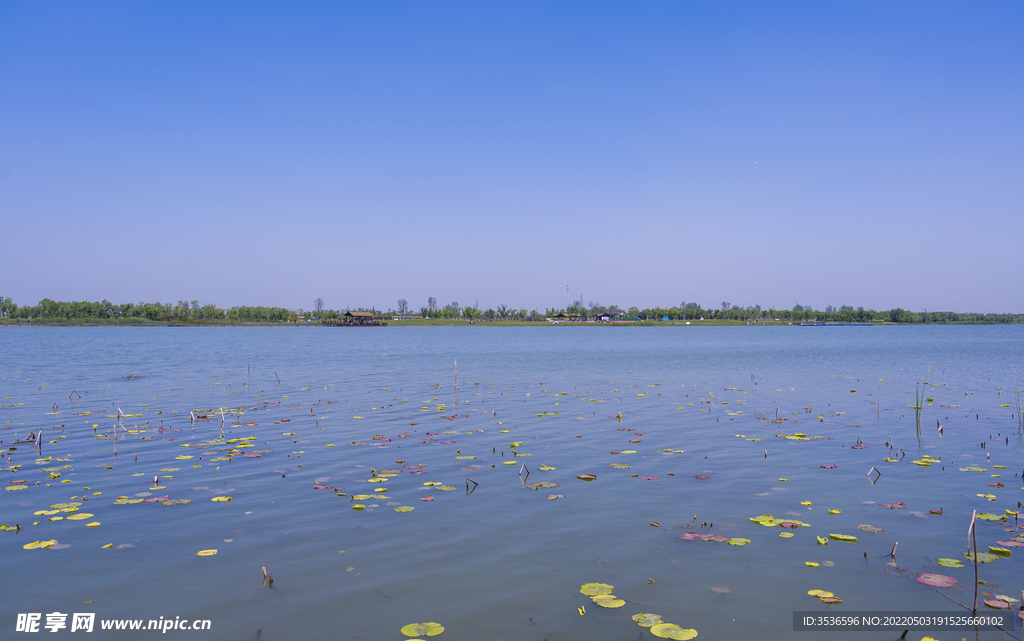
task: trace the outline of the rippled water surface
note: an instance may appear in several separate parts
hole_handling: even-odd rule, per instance
[[[1013,368],[1024,366],[1024,327],[878,327],[196,328],[0,328],[0,431],[10,470],[0,494],[0,523],[21,528],[0,532],[5,587],[0,609],[0,638],[10,638],[19,612],[95,612],[98,619],[211,619],[211,631],[166,633],[200,639],[402,639],[403,624],[438,621],[447,640],[653,639],[630,616],[649,611],[709,639],[819,638],[793,631],[793,611],[957,610],[974,599],[973,567],[941,568],[938,558],[963,559],[971,512],[1005,515],[1023,501],[1021,444]],[[981,598],[1022,596],[1024,547],[1010,547],[1012,555],[981,565]],[[1011,516],[978,524],[979,551],[1024,534]],[[610,583],[625,606],[604,609],[579,592],[584,582]],[[959,583],[938,591],[915,580],[922,572],[953,576]],[[764,527],[750,520],[760,514],[799,520],[810,527]],[[751,540],[745,545],[677,538],[687,532]],[[974,639],[974,632],[911,633],[906,638]],[[830,633],[834,639],[897,638],[888,633]],[[826,606],[807,591],[829,590],[844,603]],[[915,390],[927,395],[919,431],[915,424]],[[856,535],[857,542],[817,542],[831,534]],[[15,443],[42,429],[42,445]],[[131,633],[95,631],[95,638],[128,638]],[[26,543],[55,540],[51,548],[25,550]],[[51,506],[69,503],[77,512],[54,512]],[[264,584],[263,568],[275,575],[272,589]]]

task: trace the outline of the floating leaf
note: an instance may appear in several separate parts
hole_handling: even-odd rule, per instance
[[[816,538],[819,546],[827,546],[828,544],[828,539],[824,537],[817,536]]]
[[[985,599],[984,603],[987,607],[995,609],[1009,609],[1010,605],[1008,602],[1000,599]]]
[[[841,510],[839,509],[831,509],[827,512],[831,515],[836,515],[841,514]]]
[[[667,623],[655,624],[650,628],[651,634],[657,637],[672,639],[676,641],[686,641],[697,637],[699,633],[694,629],[685,629],[675,624]]]
[[[847,542],[851,542],[855,543],[859,540],[856,536],[839,534],[833,534],[829,533],[829,538],[833,540]]]
[[[819,598],[823,598],[834,597],[834,593],[818,589],[812,589],[807,592],[808,595],[813,596]]]
[[[740,538],[732,538],[728,540],[728,545],[739,546],[744,546],[750,543],[751,541],[750,539]]]
[[[596,480],[597,474],[585,473],[583,474],[579,474],[575,477],[581,480],[588,481]]]
[[[957,580],[948,576],[937,574],[923,574],[915,579],[921,583],[929,586],[947,588],[956,584]]]
[[[216,555],[219,550],[213,549],[209,549],[207,550],[202,550],[196,553],[199,556],[203,556],[203,557]]]
[[[565,498],[565,496],[561,494],[548,494],[546,498],[549,500],[556,500],[561,498]]]
[[[526,488],[535,490],[542,489],[550,489],[554,488],[559,487],[558,483],[549,482],[545,481],[541,481],[525,485]]]
[[[651,613],[639,613],[632,616],[632,620],[636,621],[639,626],[649,628],[655,625],[662,623],[662,619],[660,615]]]
[[[992,554],[1003,557],[1010,557],[1012,553],[1010,550],[1002,547],[993,546],[989,546],[989,550]]]
[[[233,498],[229,496],[218,496],[212,498],[211,501],[216,502],[230,502]]]
[[[863,531],[874,533],[884,532],[884,529],[876,526],[870,525],[865,525],[857,525],[857,528]]]
[[[780,538],[792,538],[796,535],[790,532],[781,532],[779,535]]]
[[[815,568],[820,566],[820,564],[816,562],[805,562],[805,565],[809,567]]]
[[[401,506],[394,508],[395,513],[396,512],[409,512],[414,510],[415,508],[411,506]]]
[[[84,513],[77,513],[67,517],[68,520],[85,520],[94,517],[94,514]]]
[[[986,563],[990,563],[996,561],[999,557],[994,554],[981,552],[977,554],[977,561],[982,564]],[[971,551],[965,554],[965,558],[973,563],[974,560],[974,555]]]
[[[616,469],[631,469],[631,466],[626,464],[618,463],[613,463],[608,465]]]
[[[581,586],[580,590],[581,594],[590,596],[611,594],[613,587],[612,585],[601,583],[586,583]]]
[[[414,623],[403,626],[400,631],[403,634],[410,637],[425,636],[431,637],[436,636],[444,632],[445,628],[439,624],[434,622],[426,623]]]
[[[957,559],[945,558],[941,558],[937,561],[940,566],[952,568],[963,568],[964,564]]]
[[[625,605],[625,601],[611,594],[602,594],[600,595],[591,596],[592,600],[600,606],[606,608],[617,608]]]

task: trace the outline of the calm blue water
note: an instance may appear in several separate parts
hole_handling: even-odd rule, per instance
[[[0,522],[22,528],[0,533],[5,575],[0,627],[10,639],[19,612],[95,612],[98,619],[211,619],[211,631],[166,633],[198,639],[402,639],[401,625],[437,621],[447,629],[439,639],[653,639],[629,617],[650,611],[708,638],[820,638],[791,630],[794,610],[960,610],[915,577],[922,573],[942,573],[960,581],[941,592],[962,603],[973,602],[973,567],[940,568],[938,558],[962,559],[972,511],[1003,514],[1024,499],[1013,367],[1024,368],[1024,327],[881,327],[193,328],[0,328],[0,433],[12,467],[4,484],[28,487],[0,493]],[[1021,596],[1023,547],[981,569],[982,597]],[[1013,518],[978,524],[979,551],[1021,533]],[[578,591],[587,582],[609,582],[626,606],[603,609]],[[676,538],[687,531],[750,539],[746,546]],[[810,524],[795,530],[759,526],[749,518],[766,514]],[[911,407],[919,380],[929,397],[918,434]],[[118,497],[188,499],[187,505],[113,504]],[[76,513],[34,514],[75,502],[85,520],[48,519]],[[845,603],[828,607],[806,593],[813,588],[831,591]],[[974,632],[921,632],[906,638],[960,639]],[[897,638],[887,633],[830,633],[827,639]],[[831,533],[856,535],[858,543],[816,543]],[[41,453],[20,441],[42,428]],[[25,543],[58,540],[52,549],[25,550]],[[379,483],[367,481],[388,468],[402,472]],[[130,638],[132,633],[95,631],[95,638]],[[903,461],[888,464],[890,436]],[[263,586],[262,567],[275,574],[273,589]],[[556,488],[524,488],[525,481],[558,483]],[[883,473],[874,485],[865,475],[874,465]],[[816,439],[792,440],[775,436],[799,432]],[[113,440],[119,407],[125,429]],[[885,529],[878,534],[858,530],[864,523]],[[250,436],[252,447],[228,451]],[[468,496],[466,476],[480,484]],[[879,507],[904,501],[905,510]]]

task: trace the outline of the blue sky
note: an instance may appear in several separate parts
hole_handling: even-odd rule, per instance
[[[393,2],[389,3],[5,2],[0,5],[0,213],[3,235],[0,293],[26,305],[41,299],[202,302],[310,307],[318,295],[331,307],[393,306],[400,297],[416,309],[434,295],[439,302],[540,308],[565,305],[567,283],[572,298],[622,306],[752,304],[790,308],[795,305],[1024,312],[1019,286],[1024,215],[1024,4],[1009,2],[969,3]]]

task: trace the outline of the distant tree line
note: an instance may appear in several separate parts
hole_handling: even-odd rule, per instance
[[[421,317],[450,320],[491,321],[542,321],[559,313],[574,314],[585,320],[593,320],[609,311],[619,317],[645,321],[706,319],[757,322],[798,322],[815,321],[861,323],[884,322],[915,324],[970,323],[1023,323],[1024,314],[993,314],[944,311],[914,312],[900,308],[881,311],[849,306],[828,306],[822,311],[798,304],[791,309],[763,308],[759,305],[740,306],[724,301],[720,304],[705,307],[693,302],[682,302],[677,306],[640,309],[573,301],[565,309],[547,308],[542,312],[502,304],[483,310],[475,306],[463,306],[455,301],[440,307],[435,297],[428,297],[426,306],[419,309]],[[33,305],[18,306],[11,298],[0,296],[0,318],[30,321],[196,322],[254,323],[293,322],[300,320],[331,320],[341,318],[350,308],[337,310],[327,309],[322,298],[314,299],[312,311],[292,310],[280,307],[242,306],[221,309],[214,304],[180,300],[175,303],[123,303],[76,301],[56,301],[46,298]],[[380,311],[372,307],[351,309],[370,312],[377,316],[406,316],[411,312],[406,299],[398,299],[396,310]]]
[[[115,304],[105,300],[100,302],[78,301],[56,301],[46,298],[35,305],[18,306],[10,298],[0,297],[0,317],[21,320],[68,321],[179,322],[282,322],[296,320],[297,312],[280,307],[242,306],[223,309],[211,304],[200,305],[198,301],[179,301],[175,304],[167,303],[131,303]]]

